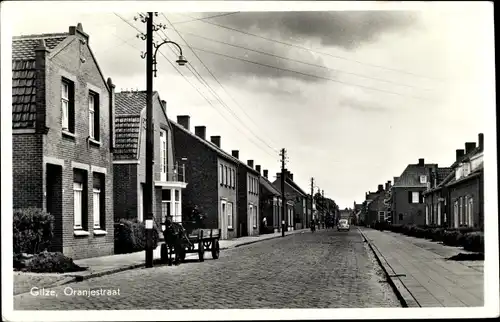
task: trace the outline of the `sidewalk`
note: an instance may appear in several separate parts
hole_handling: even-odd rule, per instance
[[[28,291],[34,284],[38,287],[48,287],[70,283],[72,282],[85,280],[91,278],[98,277],[145,266],[145,251],[135,253],[114,255],[77,260],[73,261],[79,266],[88,268],[86,271],[60,274],[48,274],[28,273],[14,272],[14,294],[20,294]],[[219,243],[221,251],[238,247],[262,241],[281,237],[281,233],[275,233],[256,236],[244,237],[228,240],[220,240]],[[157,260],[161,258],[160,253],[161,248],[160,242],[154,252],[153,259]],[[308,229],[285,232],[286,236],[309,231]],[[198,259],[198,254],[187,254],[185,259]],[[205,259],[211,258],[210,252],[205,252]]]
[[[398,296],[409,307],[479,307],[484,305],[484,276],[482,270],[473,266],[480,266],[482,262],[477,262],[471,267],[457,261],[447,260],[447,258],[464,251],[458,248],[445,246],[427,240],[413,238],[390,232],[383,232],[363,227],[358,227],[364,238],[373,250]]]

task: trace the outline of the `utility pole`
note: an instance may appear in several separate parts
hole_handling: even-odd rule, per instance
[[[314,212],[313,208],[314,202],[314,179],[312,176],[311,181],[311,208],[310,206],[311,212],[311,218],[309,220],[309,224],[311,224],[311,221],[313,217]]]
[[[285,170],[286,152],[287,152],[285,148],[283,148],[280,153],[281,159],[281,182],[282,198],[282,202],[283,206],[281,222],[282,237],[286,236],[285,235],[285,227],[286,219],[288,215],[288,211],[287,206],[285,194]]]
[[[146,182],[145,196],[146,210],[147,217],[146,218],[146,267],[148,268],[153,267],[153,240],[153,178],[154,135],[153,122],[153,102],[152,98],[153,94],[153,13],[148,11],[147,23],[146,56],[146,91],[147,93],[146,102]]]

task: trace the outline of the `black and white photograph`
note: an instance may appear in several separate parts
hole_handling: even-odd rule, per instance
[[[466,318],[499,316],[498,209],[494,29],[493,2],[175,1],[7,1],[0,4],[2,200],[2,316],[7,321],[143,321],[350,319]]]

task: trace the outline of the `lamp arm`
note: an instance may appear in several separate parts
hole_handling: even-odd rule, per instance
[[[181,56],[183,55],[182,52],[182,48],[176,43],[172,41],[168,40],[164,41],[158,45],[154,45],[155,49],[154,56],[156,59],[157,52],[162,45],[170,43],[171,44],[175,45],[179,50]]]

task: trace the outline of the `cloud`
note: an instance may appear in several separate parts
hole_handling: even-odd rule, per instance
[[[317,38],[323,46],[338,47],[349,50],[356,49],[364,44],[374,42],[379,35],[386,33],[403,32],[409,28],[418,24],[420,19],[418,13],[414,11],[329,11],[325,12],[247,12],[216,18],[217,22],[240,29],[248,30],[255,29],[270,34],[279,35],[281,39],[288,39],[302,42],[310,38]],[[204,16],[211,16],[215,13],[209,13]]]
[[[344,97],[339,101],[339,105],[342,106],[363,112],[385,112],[390,110],[390,109],[386,107],[372,101],[366,100],[362,100],[357,98],[351,97]]]

